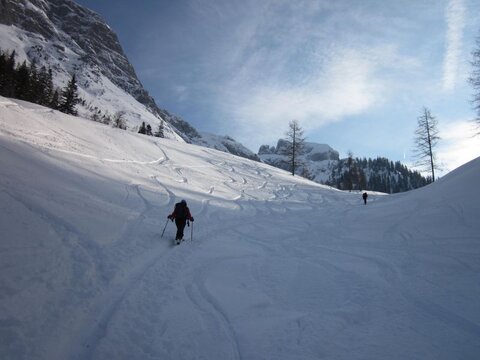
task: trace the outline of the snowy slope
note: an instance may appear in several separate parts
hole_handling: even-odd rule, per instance
[[[7,359],[420,359],[476,359],[480,351],[480,207],[479,203],[480,159],[472,161],[428,187],[394,196],[370,196],[368,206],[364,206],[359,195],[336,191],[269,166],[207,148],[126,132],[15,100],[0,98],[0,232],[0,354]],[[195,218],[192,243],[190,239],[192,227],[187,228],[187,242],[173,247],[174,225],[168,222],[164,238],[159,237],[176,200],[186,198]]]

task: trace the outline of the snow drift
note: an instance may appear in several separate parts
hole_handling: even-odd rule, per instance
[[[123,131],[19,101],[0,98],[0,232],[0,353],[7,359],[475,359],[480,352],[480,238],[479,207],[480,158],[472,161],[428,187],[394,196],[371,195],[366,207],[358,193],[345,193],[293,176],[276,168],[207,148]],[[174,225],[165,221],[175,202],[186,198],[196,222],[186,231],[188,241],[173,247]],[[159,237],[166,223],[165,237]]]

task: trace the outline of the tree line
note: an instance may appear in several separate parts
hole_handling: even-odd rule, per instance
[[[35,62],[28,64],[24,60],[21,64],[17,64],[15,50],[10,53],[0,50],[0,95],[3,96],[27,101],[51,108],[72,115],[77,115],[76,105],[82,101],[78,95],[78,89],[75,74],[74,74],[63,89],[54,86],[53,79],[52,70],[43,66],[38,68]]]
[[[387,193],[395,193],[402,192],[422,187],[432,182],[432,178],[422,176],[419,172],[410,170],[399,161],[394,162],[386,158],[380,157],[375,159],[367,158],[354,158],[350,152],[348,158],[340,160],[333,169],[329,180],[324,183],[327,185],[333,186],[341,190],[366,190],[377,191]]]
[[[152,136],[164,138],[164,122],[162,119],[157,129],[154,133],[150,124],[145,124],[145,122],[142,122],[142,124],[139,129],[138,133],[143,134],[148,136]]]

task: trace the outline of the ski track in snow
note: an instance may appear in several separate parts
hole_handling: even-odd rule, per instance
[[[230,259],[220,258],[213,263],[207,265],[202,268],[198,269],[192,283],[186,287],[186,292],[189,298],[198,309],[199,313],[207,313],[209,321],[213,318],[216,319],[217,325],[216,324],[217,331],[221,334],[227,334],[227,336],[231,345],[231,355],[227,358],[232,359],[242,359],[240,347],[234,327],[228,317],[228,315],[217,302],[212,294],[206,288],[205,283],[208,278],[208,273],[214,270],[219,263],[228,261]]]
[[[148,270],[165,255],[165,247],[156,246],[158,247],[145,256],[132,267],[126,274],[122,274],[122,279],[115,281],[98,299],[91,301],[94,305],[90,307],[90,315],[85,319],[80,334],[87,334],[86,338],[79,337],[77,340],[81,345],[81,350],[73,346],[74,351],[65,358],[88,359],[92,359],[97,346],[107,334],[108,326],[110,321],[115,314],[120,304],[130,292],[135,291],[136,286]],[[144,205],[144,210],[129,225],[121,239],[122,242],[128,242],[135,234],[152,207],[148,200],[142,195],[138,185],[133,185],[136,194],[142,201]],[[79,315],[80,319],[85,315]]]

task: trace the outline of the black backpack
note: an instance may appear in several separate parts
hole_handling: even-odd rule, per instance
[[[181,203],[177,203],[175,206],[175,218],[180,219],[187,219],[188,215],[187,207],[186,205]]]

